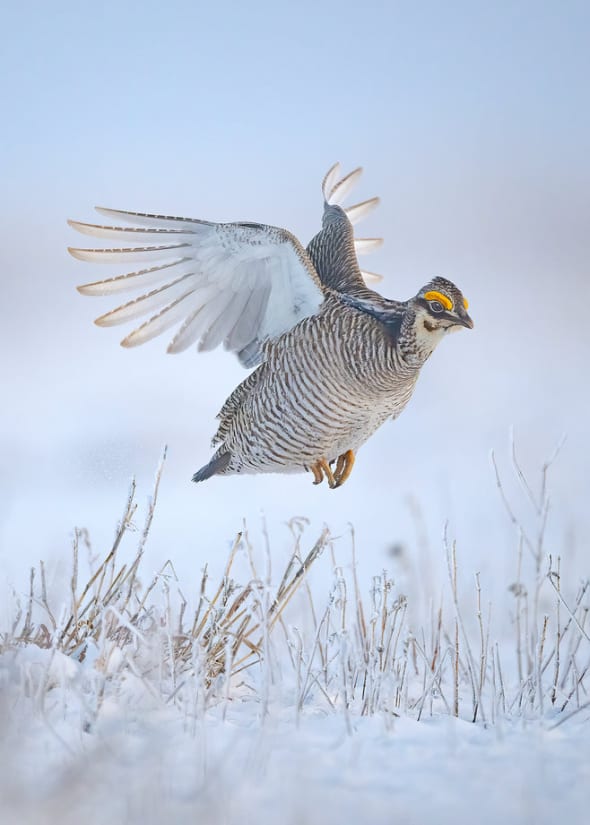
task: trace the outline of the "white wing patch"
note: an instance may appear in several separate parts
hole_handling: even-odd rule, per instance
[[[70,249],[70,253],[79,260],[102,263],[124,263],[149,262],[151,266],[77,287],[85,295],[111,295],[139,290],[138,296],[99,317],[95,322],[101,326],[111,326],[147,316],[146,320],[122,340],[124,347],[138,346],[177,325],[177,330],[168,347],[168,352],[179,353],[198,341],[200,350],[209,350],[221,344],[238,354],[245,349],[244,359],[251,365],[259,358],[264,340],[278,336],[318,310],[324,297],[320,281],[306,252],[294,236],[284,230],[266,225],[233,223],[219,224],[196,220],[97,208],[99,212],[111,219],[128,222],[134,226],[101,225],[69,221],[72,227],[83,234],[120,243],[116,248]]]
[[[70,253],[81,261],[131,266],[133,271],[78,286],[81,295],[106,296],[129,293],[137,296],[95,319],[99,326],[110,326],[145,319],[122,340],[123,347],[137,346],[175,327],[167,352],[181,352],[197,342],[199,350],[210,350],[222,344],[230,351],[236,352],[245,365],[252,366],[260,360],[264,341],[280,336],[304,318],[316,313],[324,299],[322,284],[307,253],[295,237],[284,229],[255,223],[213,223],[199,220],[109,209],[97,207],[97,212],[114,222],[110,225],[68,221],[73,228],[85,235],[117,243],[114,248],[69,248]],[[333,165],[323,180],[322,189],[326,203],[340,205],[361,177],[362,169],[358,168],[343,177],[339,163]],[[344,209],[352,225],[363,219],[379,204],[379,198],[372,198]],[[356,254],[367,254],[381,245],[380,238],[354,239]],[[362,270],[364,281],[374,282],[382,277]]]

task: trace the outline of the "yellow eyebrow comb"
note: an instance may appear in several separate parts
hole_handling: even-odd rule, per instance
[[[429,291],[424,295],[424,299],[428,301],[432,301],[434,300],[440,302],[444,306],[447,311],[453,310],[453,302],[445,295],[437,291]]]

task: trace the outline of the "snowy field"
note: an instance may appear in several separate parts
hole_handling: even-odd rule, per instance
[[[412,720],[356,717],[347,731],[342,715],[309,709],[295,726],[293,707],[286,701],[271,707],[264,723],[258,706],[248,703],[230,707],[224,717],[222,708],[206,712],[198,721],[182,719],[179,715],[150,701],[139,703],[138,691],[132,689],[124,704],[107,711],[92,735],[80,730],[78,711],[74,723],[61,712],[53,713],[52,727],[29,716],[3,743],[3,823],[133,822],[277,823],[408,822],[552,823],[559,820],[580,824],[587,821],[589,769],[587,750],[587,725],[572,722],[568,731],[522,722],[491,730],[452,718],[431,718],[419,723]]]
[[[590,11],[587,2],[413,3],[277,2],[208,4],[196,0],[33,3],[3,7],[0,87],[3,103],[0,274],[2,292],[0,454],[0,825],[194,823],[239,825],[398,823],[588,823],[590,816],[590,493],[588,364],[590,135],[588,96]],[[118,346],[126,330],[101,330],[91,322],[113,305],[77,294],[75,285],[120,272],[81,264],[65,252],[80,241],[65,219],[94,220],[93,204],[222,221],[259,221],[287,228],[306,244],[320,226],[322,176],[337,159],[347,170],[364,165],[358,200],[380,195],[382,204],[366,223],[366,235],[385,238],[383,249],[361,263],[384,277],[378,288],[387,297],[407,299],[436,274],[452,279],[466,294],[476,327],[445,340],[424,368],[407,411],[380,429],[359,452],[352,476],[340,490],[314,486],[306,475],[217,478],[196,487],[189,478],[208,460],[217,411],[245,372],[224,351],[169,357],[158,340],[132,351]]]
[[[314,536],[307,521],[297,518],[288,524],[293,551],[278,569],[268,534],[263,549],[254,545],[247,527],[236,536],[221,576],[216,579],[204,568],[199,581],[179,581],[172,559],[146,579],[145,551],[156,510],[163,463],[144,513],[138,506],[133,483],[109,553],[97,556],[86,530],[75,531],[68,577],[50,575],[43,564],[31,574],[28,594],[13,592],[0,639],[0,688],[2,723],[2,822],[162,822],[322,822],[553,822],[560,816],[570,823],[587,822],[590,763],[589,743],[590,581],[572,575],[569,558],[553,557],[545,548],[551,465],[546,462],[538,499],[518,463],[512,465],[533,513],[531,523],[517,522],[501,481],[498,491],[515,530],[514,575],[498,602],[492,603],[479,574],[467,586],[456,544],[446,529],[440,543],[447,574],[445,583],[429,548],[422,547],[422,572],[403,590],[404,549],[397,547],[389,560],[399,568],[400,581],[381,570],[364,589],[360,579],[355,536],[333,537],[326,528]]]

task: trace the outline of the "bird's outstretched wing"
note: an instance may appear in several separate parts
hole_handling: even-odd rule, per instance
[[[326,286],[339,292],[354,294],[363,294],[367,291],[365,284],[381,280],[381,276],[362,270],[358,264],[357,255],[362,255],[373,251],[381,246],[382,238],[355,238],[353,226],[368,215],[379,203],[379,198],[375,197],[346,208],[340,206],[359,179],[363,171],[360,167],[341,178],[341,164],[335,163],[325,175],[322,185],[322,190],[324,197],[324,210],[321,230],[308,245],[307,251],[322,282]]]
[[[97,325],[108,326],[147,317],[141,324],[123,339],[122,346],[130,347],[144,343],[174,326],[178,327],[168,347],[168,353],[181,352],[198,340],[199,350],[210,350],[222,343],[229,350],[235,352],[245,366],[253,366],[261,360],[263,342],[278,336],[317,311],[324,298],[323,286],[306,251],[295,237],[283,229],[255,223],[214,223],[198,220],[97,208],[98,212],[112,220],[129,223],[134,226],[106,226],[70,221],[70,225],[83,234],[115,241],[117,248],[91,249],[69,248],[70,253],[80,260],[102,263],[147,264],[128,273],[77,287],[82,294],[100,296],[136,291],[136,297],[96,319]]]
[[[357,256],[376,249],[383,242],[378,238],[354,239],[353,226],[380,203],[377,197],[344,209],[340,205],[361,176],[360,167],[340,179],[340,164],[334,164],[323,179],[324,208],[323,227],[305,251],[297,239],[284,229],[256,223],[214,223],[200,220],[97,208],[98,213],[132,226],[102,225],[68,221],[80,233],[117,242],[117,248],[68,249],[79,260],[102,263],[147,264],[144,268],[77,287],[82,294],[100,296],[135,292],[135,297],[96,319],[97,325],[106,326],[146,319],[122,340],[123,347],[137,346],[176,326],[167,352],[180,352],[197,342],[200,350],[210,350],[222,343],[250,368],[261,360],[263,343],[278,336],[318,310],[326,288],[358,295],[365,290],[364,284],[381,278],[359,268]]]

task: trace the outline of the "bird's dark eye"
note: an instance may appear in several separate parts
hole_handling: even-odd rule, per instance
[[[436,300],[433,300],[429,302],[430,309],[435,313],[442,313],[444,310],[442,303]]]

